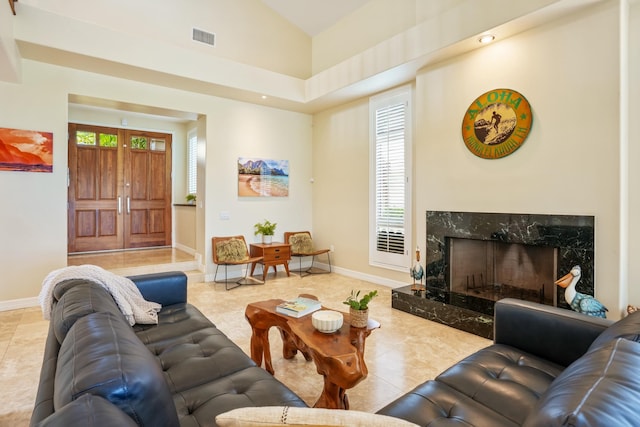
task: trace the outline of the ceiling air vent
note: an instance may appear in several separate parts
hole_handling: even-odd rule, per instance
[[[208,44],[208,45],[215,46],[215,35],[214,33],[210,33],[196,28],[193,28],[192,38],[193,40]]]

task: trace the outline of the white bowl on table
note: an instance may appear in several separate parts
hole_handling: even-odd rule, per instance
[[[342,327],[344,318],[342,313],[336,311],[328,310],[320,310],[312,313],[312,325],[319,331],[323,333],[332,333],[336,331]]]

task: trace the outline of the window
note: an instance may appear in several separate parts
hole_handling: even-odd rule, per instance
[[[197,190],[197,130],[193,130],[188,133],[187,150],[187,194],[196,194]]]
[[[370,181],[371,185],[370,204],[370,225],[369,252],[370,264],[387,268],[403,270],[409,267],[410,261],[409,249],[410,199],[411,117],[411,87],[405,87],[371,98],[370,103]]]

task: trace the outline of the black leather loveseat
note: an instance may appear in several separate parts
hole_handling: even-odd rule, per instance
[[[615,323],[566,310],[512,299],[505,299],[495,304],[494,344],[475,353],[381,409],[378,413],[404,419],[422,426],[483,426],[487,427],[512,426],[601,426],[605,427],[640,426],[640,312],[634,313]]]
[[[60,282],[53,290],[54,303],[37,396],[30,426],[121,426],[137,425],[153,427],[164,426],[215,426],[215,415],[240,407],[280,405],[306,407],[305,403],[289,389],[256,364],[194,307],[187,303],[187,279],[183,273],[159,273],[132,277],[145,299],[162,304],[158,325],[128,325],[110,294],[101,286],[86,280],[74,279]]]

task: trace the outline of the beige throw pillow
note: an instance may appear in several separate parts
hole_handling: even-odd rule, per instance
[[[297,254],[305,254],[313,252],[313,243],[311,237],[308,233],[297,233],[289,237],[289,242],[291,245],[291,252]]]
[[[279,406],[275,407],[251,407],[235,409],[219,415],[214,419],[220,427],[255,427],[278,426],[314,426],[385,427],[417,427],[417,425],[401,419],[358,411],[330,409],[287,407]]]
[[[217,242],[216,247],[218,260],[221,262],[240,262],[248,260],[249,258],[247,251],[246,244],[240,239],[233,238],[225,241]]]

